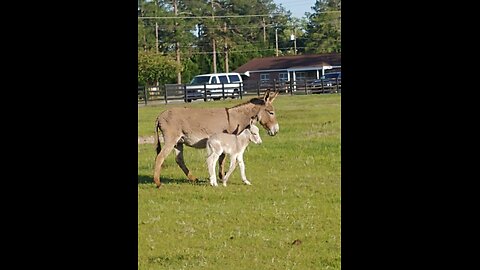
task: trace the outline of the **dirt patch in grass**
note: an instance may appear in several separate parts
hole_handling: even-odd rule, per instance
[[[138,144],[154,144],[154,136],[139,136],[138,139]],[[164,143],[163,142],[163,138],[161,137],[160,137],[160,142]]]

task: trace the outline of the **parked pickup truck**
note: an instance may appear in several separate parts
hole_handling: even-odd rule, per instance
[[[328,73],[323,76],[319,79],[313,81],[310,85],[312,93],[326,93],[335,92],[336,90],[337,82],[340,86],[341,84],[341,72],[331,72],[333,73]],[[323,84],[323,89],[322,86],[322,82]]]
[[[239,93],[243,87],[243,82],[242,78],[239,73],[216,73],[214,74],[204,74],[195,76],[190,83],[186,85],[187,95],[187,102],[198,99],[202,99],[206,96],[204,92],[206,88],[207,94],[206,92],[207,97],[216,100],[220,100],[223,96],[228,97],[235,98],[239,96]],[[222,92],[222,84],[223,86],[223,95]]]

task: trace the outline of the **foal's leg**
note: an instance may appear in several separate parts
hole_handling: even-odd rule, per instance
[[[229,169],[224,178],[223,180],[222,178],[223,185],[226,186],[227,184],[228,179],[234,170],[236,165],[236,155],[232,155],[230,158],[230,165]]]
[[[237,158],[239,163],[240,171],[242,180],[245,184],[250,185],[252,184],[247,180],[245,172],[245,166],[243,158],[243,153],[241,154],[239,154]]]
[[[222,153],[219,157],[219,162],[218,160],[219,166],[219,178],[223,180],[225,175],[224,167],[225,161],[225,157],[226,157],[225,153]]]
[[[161,184],[160,179],[161,167],[165,159],[168,155],[173,149],[175,145],[176,141],[177,140],[166,140],[164,146],[161,150],[156,157],[155,163],[154,176],[154,181],[158,188],[160,188]]]
[[[183,156],[183,144],[181,143],[177,143],[175,147],[175,160],[178,165],[182,170],[186,176],[187,176],[190,181],[196,181],[197,179],[190,173],[188,168],[186,167]]]
[[[219,157],[219,155],[212,151],[210,155],[207,158],[207,165],[209,173],[210,179],[210,185],[214,186],[218,186],[217,180],[216,178],[215,169],[216,163]]]

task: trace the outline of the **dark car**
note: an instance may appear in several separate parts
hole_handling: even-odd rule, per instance
[[[204,99],[204,95],[203,90],[199,89],[186,89],[186,96],[187,94],[185,101],[187,102],[191,102],[192,100],[203,99]],[[207,93],[208,95],[208,90]]]
[[[337,82],[339,86],[340,84],[341,86],[341,72],[330,72],[332,73],[327,73],[319,79],[314,80],[311,84],[311,89],[312,93],[325,93],[336,92],[337,90]],[[322,81],[323,83],[323,88],[322,85]]]

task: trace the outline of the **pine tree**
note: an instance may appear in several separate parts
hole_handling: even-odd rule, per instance
[[[308,15],[309,22],[306,29],[306,36],[307,40],[306,45],[306,51],[309,53],[318,53],[341,52],[341,0],[317,0],[313,8],[314,13]]]

